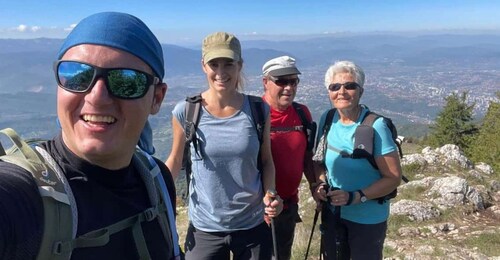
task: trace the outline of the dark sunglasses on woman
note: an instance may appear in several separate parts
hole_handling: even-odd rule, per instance
[[[137,99],[143,97],[149,89],[149,86],[158,84],[161,80],[146,72],[128,68],[104,68],[78,61],[62,60],[54,62],[54,69],[57,82],[60,87],[70,92],[79,93],[83,93],[89,91],[96,83],[101,76],[105,81],[108,92],[113,96],[122,99]]]
[[[342,84],[340,83],[333,83],[328,86],[329,91],[333,91],[332,92],[340,90],[340,89],[343,85],[345,89],[348,90],[354,90],[360,86],[358,83],[354,82],[347,82]]]

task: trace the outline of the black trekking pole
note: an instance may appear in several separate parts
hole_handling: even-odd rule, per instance
[[[314,214],[313,224],[311,232],[309,239],[307,248],[305,256],[305,258],[303,259],[307,260],[309,252],[312,239],[314,232],[315,226],[317,222],[320,211],[317,209],[315,209],[315,216]]]
[[[336,259],[340,259],[339,260],[343,259],[342,257],[341,238],[340,229],[341,231],[340,224],[340,206],[336,206],[335,209],[334,219],[335,219],[334,225],[336,226],[335,230],[336,234],[335,237],[336,255]]]
[[[272,235],[273,245],[273,250],[275,258],[275,260],[278,260],[277,245],[277,241],[275,227],[274,218],[270,218],[271,222]],[[269,196],[271,202],[273,202],[275,200],[276,196],[276,191],[272,190],[268,190],[266,196]]]
[[[345,242],[346,231],[344,226],[341,222],[341,206],[335,206],[334,209],[333,219],[334,223],[335,235],[335,252],[336,258],[337,260],[341,260],[345,259],[345,251],[344,253],[345,248],[344,248],[346,241]],[[338,189],[340,188],[334,187],[330,189],[333,190],[340,190]]]

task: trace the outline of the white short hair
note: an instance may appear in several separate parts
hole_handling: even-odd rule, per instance
[[[365,81],[365,74],[362,68],[355,64],[351,61],[347,61],[343,60],[345,61],[337,61],[332,65],[329,67],[325,74],[325,80],[324,84],[327,89],[332,82],[336,74],[341,73],[348,73],[354,77],[355,78],[355,82],[359,84],[361,88],[363,88]]]

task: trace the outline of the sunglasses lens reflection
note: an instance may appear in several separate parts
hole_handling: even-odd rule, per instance
[[[56,72],[56,77],[60,86],[67,91],[79,93],[87,92],[95,83],[97,77],[104,77],[106,81],[108,91],[113,96],[124,99],[134,99],[142,97],[146,94],[151,84],[153,84],[154,78],[146,73],[131,69],[106,69],[95,67],[91,65],[79,62],[71,61],[61,61],[57,63]]]

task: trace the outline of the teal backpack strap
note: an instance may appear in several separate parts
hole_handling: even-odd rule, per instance
[[[71,251],[63,252],[61,249],[62,241],[67,241],[72,239],[76,235],[77,219],[76,205],[67,181],[58,166],[48,153],[40,147],[36,147],[37,152],[27,143],[21,139],[13,129],[7,128],[0,131],[3,134],[8,137],[13,144],[9,149],[3,150],[5,154],[0,157],[1,160],[17,165],[31,173],[39,189],[42,199],[44,210],[44,230],[41,244],[37,259],[69,259],[71,256]]]

